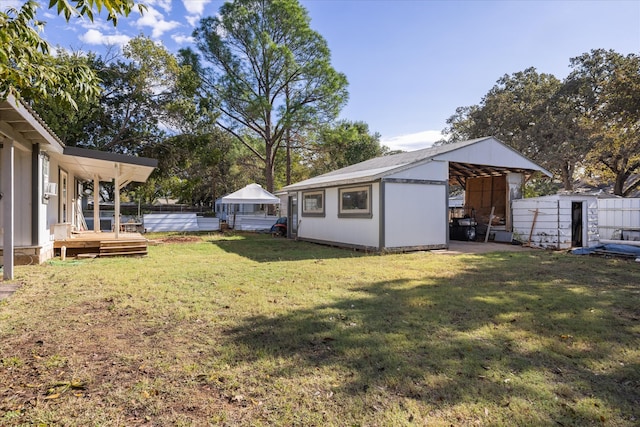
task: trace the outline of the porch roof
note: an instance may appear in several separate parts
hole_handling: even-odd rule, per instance
[[[59,161],[61,166],[73,172],[78,177],[88,180],[93,180],[96,174],[100,181],[110,181],[117,176],[125,176],[128,181],[139,182],[145,182],[153,171],[157,164],[157,160],[149,158],[132,156],[75,147],[64,147],[64,152]],[[118,164],[120,170],[116,169],[115,164]]]
[[[14,141],[19,144],[18,148],[25,150],[30,150],[33,144],[41,144],[43,148],[50,152],[61,153],[64,145],[43,120],[26,104],[16,99],[13,95],[9,95],[6,99],[0,101],[0,136],[3,134]]]

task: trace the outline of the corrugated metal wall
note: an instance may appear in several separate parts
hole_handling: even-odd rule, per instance
[[[583,202],[583,208],[583,237],[587,237],[583,244],[584,248],[596,245],[599,239],[598,230],[598,209],[597,200],[593,198],[551,196],[549,197],[514,200],[512,205],[513,211],[513,230],[519,240],[526,244],[530,241],[531,246],[552,249],[569,249],[572,245],[572,202]]]
[[[611,239],[615,230],[625,228],[640,228],[640,198],[617,198],[613,199],[598,199],[598,220],[600,239]]]
[[[559,205],[559,200],[555,199],[539,200],[541,199],[522,199],[513,201],[513,220],[514,234],[516,238],[524,243],[530,243],[533,247],[551,248],[556,249],[567,244],[566,239],[566,233],[560,233],[562,225],[563,228],[568,221],[569,224],[567,228],[568,236],[568,243],[570,246],[571,240],[571,236],[570,223],[571,219],[570,212],[566,213],[566,218],[563,222],[560,218]]]

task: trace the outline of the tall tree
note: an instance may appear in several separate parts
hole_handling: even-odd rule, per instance
[[[572,72],[568,78],[568,82],[575,86],[581,100],[584,124],[589,131],[593,147],[589,154],[591,172],[603,179],[612,181],[614,195],[627,196],[640,188],[640,57],[636,54],[623,55],[611,50],[598,49],[571,59]]]
[[[52,61],[64,64],[70,61],[84,61],[100,79],[100,95],[78,103],[75,111],[66,104],[38,98],[31,100],[34,108],[61,138],[65,144],[128,154],[145,154],[146,149],[164,138],[165,130],[183,122],[182,117],[176,115],[176,104],[186,108],[183,94],[178,88],[181,75],[189,72],[189,66],[180,66],[176,58],[162,46],[142,36],[132,39],[124,49],[124,55],[107,61],[101,57],[74,55],[62,50]]]
[[[479,105],[458,108],[455,114],[447,120],[449,126],[444,132],[452,136],[450,141],[493,135],[551,171],[560,178],[565,189],[572,190],[574,171],[583,161],[590,147],[585,136],[585,129],[579,125],[580,109],[574,93],[569,86],[550,74],[539,73],[533,68],[528,68],[522,72],[506,75],[499,79],[496,84],[483,98]]]
[[[330,61],[330,53],[326,41],[310,27],[310,20],[304,8],[295,0],[236,0],[222,5],[219,16],[202,19],[194,34],[197,46],[209,67],[202,69],[205,89],[216,101],[221,114],[216,124],[233,135],[264,163],[266,189],[273,192],[276,158],[279,150],[285,143],[286,131],[305,127],[310,124],[334,119],[347,99],[347,81],[345,76],[332,68]]]
[[[100,91],[99,82],[91,68],[80,62],[58,64],[51,60],[48,43],[40,37],[40,32],[45,24],[36,17],[38,2],[29,0],[19,10],[12,8],[0,12],[0,100],[10,96],[36,98],[53,98],[61,100],[77,109],[76,96],[89,99]],[[68,21],[73,16],[83,16],[93,21],[93,12],[107,11],[107,20],[116,25],[119,16],[127,16],[136,5],[132,0],[50,0],[49,8],[56,8],[58,14],[63,14]],[[145,6],[138,5],[138,9],[142,12]]]

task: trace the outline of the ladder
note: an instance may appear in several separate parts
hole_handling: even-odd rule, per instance
[[[80,231],[87,231],[88,227],[84,216],[82,211],[81,204],[81,200],[79,199],[74,203],[74,207],[76,218],[76,223]]]

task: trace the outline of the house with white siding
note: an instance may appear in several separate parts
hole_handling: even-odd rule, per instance
[[[0,102],[0,220],[0,251],[2,255],[3,275],[5,279],[13,278],[13,264],[25,264],[40,263],[52,257],[56,241],[70,239],[72,231],[86,231],[81,210],[82,198],[87,196],[87,182],[93,183],[94,190],[100,188],[100,182],[113,182],[116,190],[114,239],[119,239],[119,191],[131,182],[145,182],[157,164],[157,160],[65,146],[40,117],[24,103],[10,95],[6,100]],[[94,224],[99,224],[99,209],[94,209]],[[99,226],[93,232],[100,233]],[[70,241],[67,246],[73,246]]]

